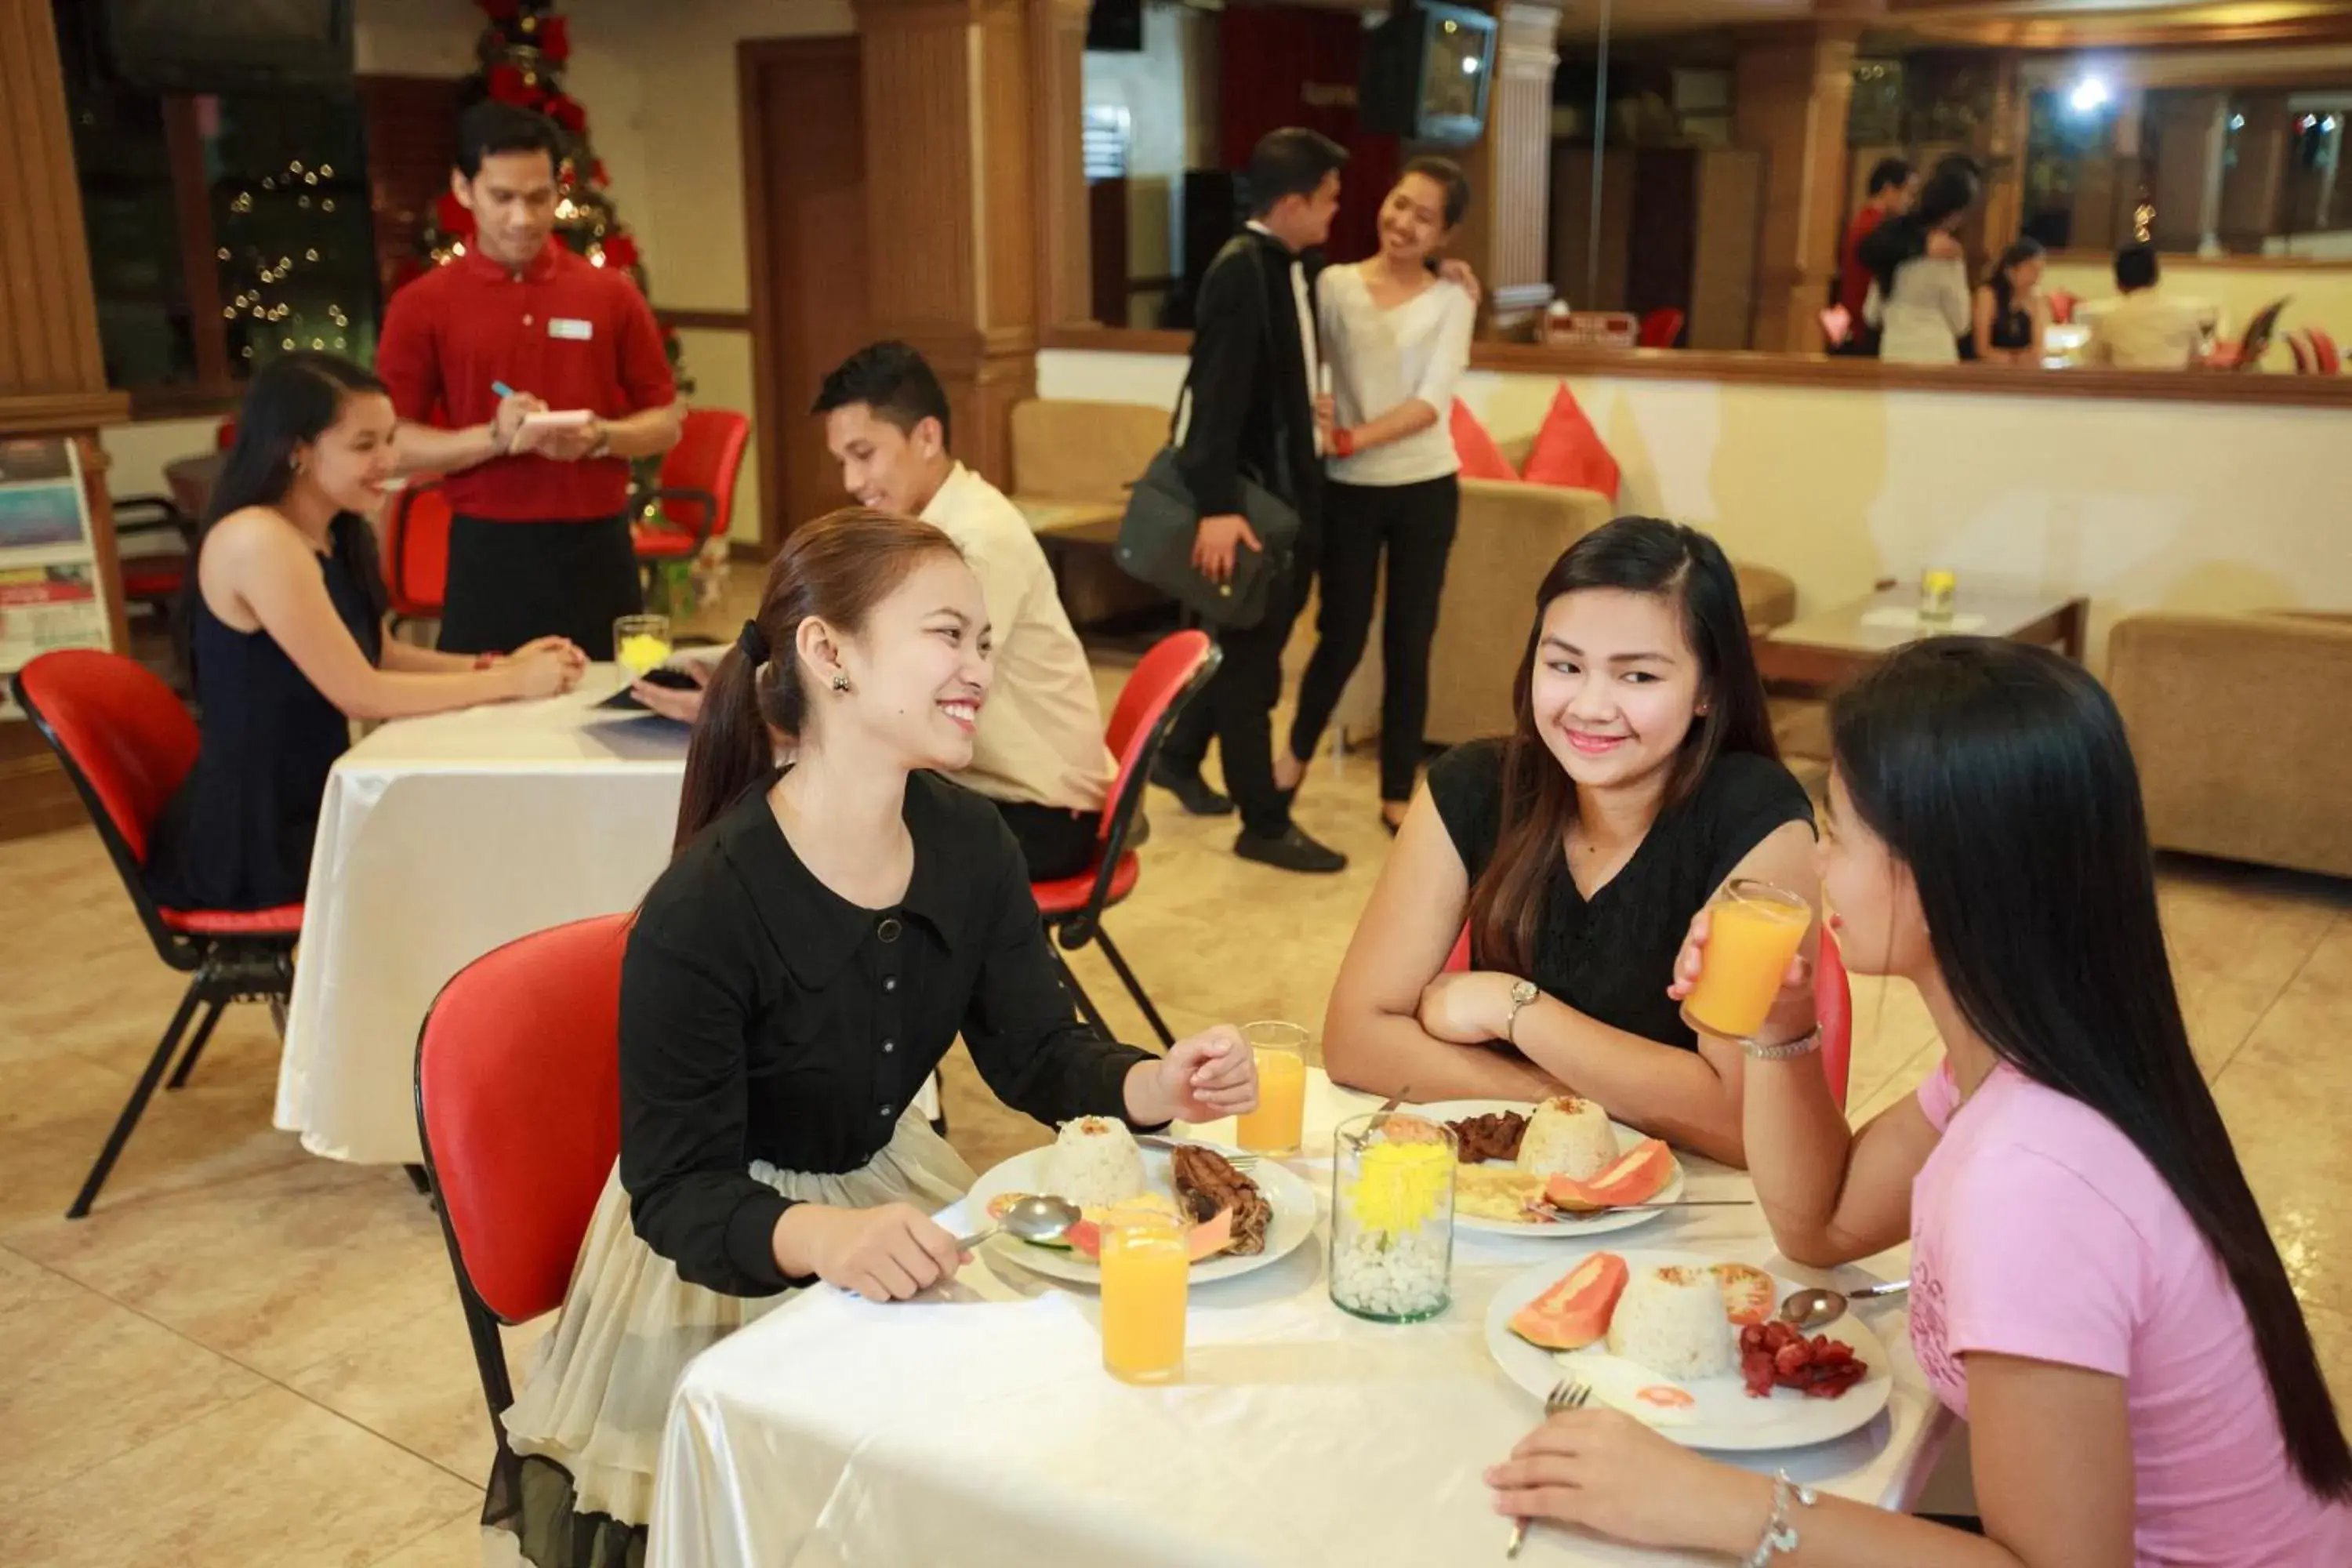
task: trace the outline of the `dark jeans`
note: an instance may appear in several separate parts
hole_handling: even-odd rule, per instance
[[[579,521],[506,521],[459,516],[453,519],[439,649],[457,653],[507,652],[543,636],[566,636],[593,661],[614,658],[613,620],[643,608],[638,570],[625,518]]]
[[[1101,818],[1097,813],[1083,813],[1040,804],[995,801],[994,805],[1022,848],[1031,882],[1059,879],[1078,875],[1091,864]]]
[[[1286,578],[1273,586],[1265,615],[1255,627],[1220,629],[1214,632],[1223,658],[1216,674],[1180,715],[1162,751],[1163,761],[1181,773],[1199,771],[1213,736],[1220,746],[1225,786],[1239,808],[1244,831],[1255,836],[1279,837],[1288,830],[1290,800],[1276,787],[1272,764],[1271,717],[1282,686],[1281,656],[1304,600],[1310,567],[1295,563]]]
[[[1302,679],[1290,744],[1294,757],[1310,761],[1367,642],[1384,547],[1387,553],[1387,594],[1382,624],[1383,686],[1380,743],[1381,799],[1401,804],[1411,798],[1423,750],[1429,687],[1429,653],[1437,621],[1445,566],[1457,527],[1459,480],[1450,475],[1417,483],[1372,487],[1332,482],[1328,485],[1317,646]]]

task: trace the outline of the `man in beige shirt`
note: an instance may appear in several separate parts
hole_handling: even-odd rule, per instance
[[[2115,274],[2121,299],[2093,317],[2084,356],[2087,363],[2126,369],[2179,370],[2189,368],[2202,355],[2203,327],[2195,311],[2164,296],[2158,289],[2159,269],[2156,251],[2144,244],[2121,248],[2115,260]]]
[[[1087,658],[1060,600],[1049,564],[1027,521],[997,489],[952,458],[949,444],[950,412],[940,384],[919,353],[904,343],[882,342],[863,348],[826,376],[812,411],[824,416],[828,447],[841,466],[844,487],[861,505],[922,518],[953,538],[979,579],[992,626],[996,677],[981,713],[973,762],[957,779],[994,802],[1024,849],[1034,881],[1076,875],[1087,867],[1115,763],[1105,746],[1103,721]]]

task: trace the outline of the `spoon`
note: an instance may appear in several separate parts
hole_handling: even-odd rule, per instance
[[[1008,1207],[998,1222],[974,1234],[956,1239],[958,1251],[970,1251],[1001,1232],[1027,1242],[1047,1244],[1058,1241],[1083,1218],[1079,1207],[1055,1196],[1025,1195]]]
[[[1911,1288],[1908,1279],[1869,1286],[1848,1293],[1828,1289],[1807,1289],[1791,1293],[1780,1305],[1777,1317],[1802,1331],[1823,1326],[1842,1317],[1851,1303],[1888,1298],[1903,1294]]]

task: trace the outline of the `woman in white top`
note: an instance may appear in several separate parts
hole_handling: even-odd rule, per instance
[[[1971,333],[1975,319],[1966,260],[1928,254],[1905,260],[1895,268],[1891,279],[1879,279],[1865,307],[1865,317],[1882,325],[1879,358],[1886,363],[1953,363],[1960,361],[1959,340]],[[1975,195],[1975,184],[1956,172],[1938,173],[1924,187],[1913,216],[1927,233],[1955,233],[1964,222]]]
[[[1365,261],[1323,271],[1317,285],[1320,341],[1333,373],[1334,398],[1318,415],[1330,423],[1317,647],[1302,680],[1288,752],[1276,758],[1276,784],[1295,791],[1362,652],[1370,628],[1383,548],[1388,553],[1381,752],[1382,820],[1394,834],[1412,797],[1421,756],[1428,696],[1428,657],[1458,510],[1457,461],[1448,424],[1454,385],[1466,364],[1476,302],[1472,294],[1431,268],[1465,214],[1471,195],[1467,179],[1451,160],[1427,156],[1410,162],[1379,214],[1380,250]]]

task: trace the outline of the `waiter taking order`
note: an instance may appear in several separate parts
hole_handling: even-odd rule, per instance
[[[554,237],[559,133],[541,114],[487,100],[460,117],[452,190],[475,216],[476,235],[462,255],[400,289],[386,310],[375,364],[401,420],[394,449],[401,471],[441,474],[454,517],[439,647],[451,652],[501,652],[545,636],[564,636],[596,660],[613,658],[613,620],[643,606],[626,512],[631,458],[663,453],[679,439],[682,415],[656,320],[627,274],[592,264]],[[526,422],[530,414],[584,410],[578,424]]]

